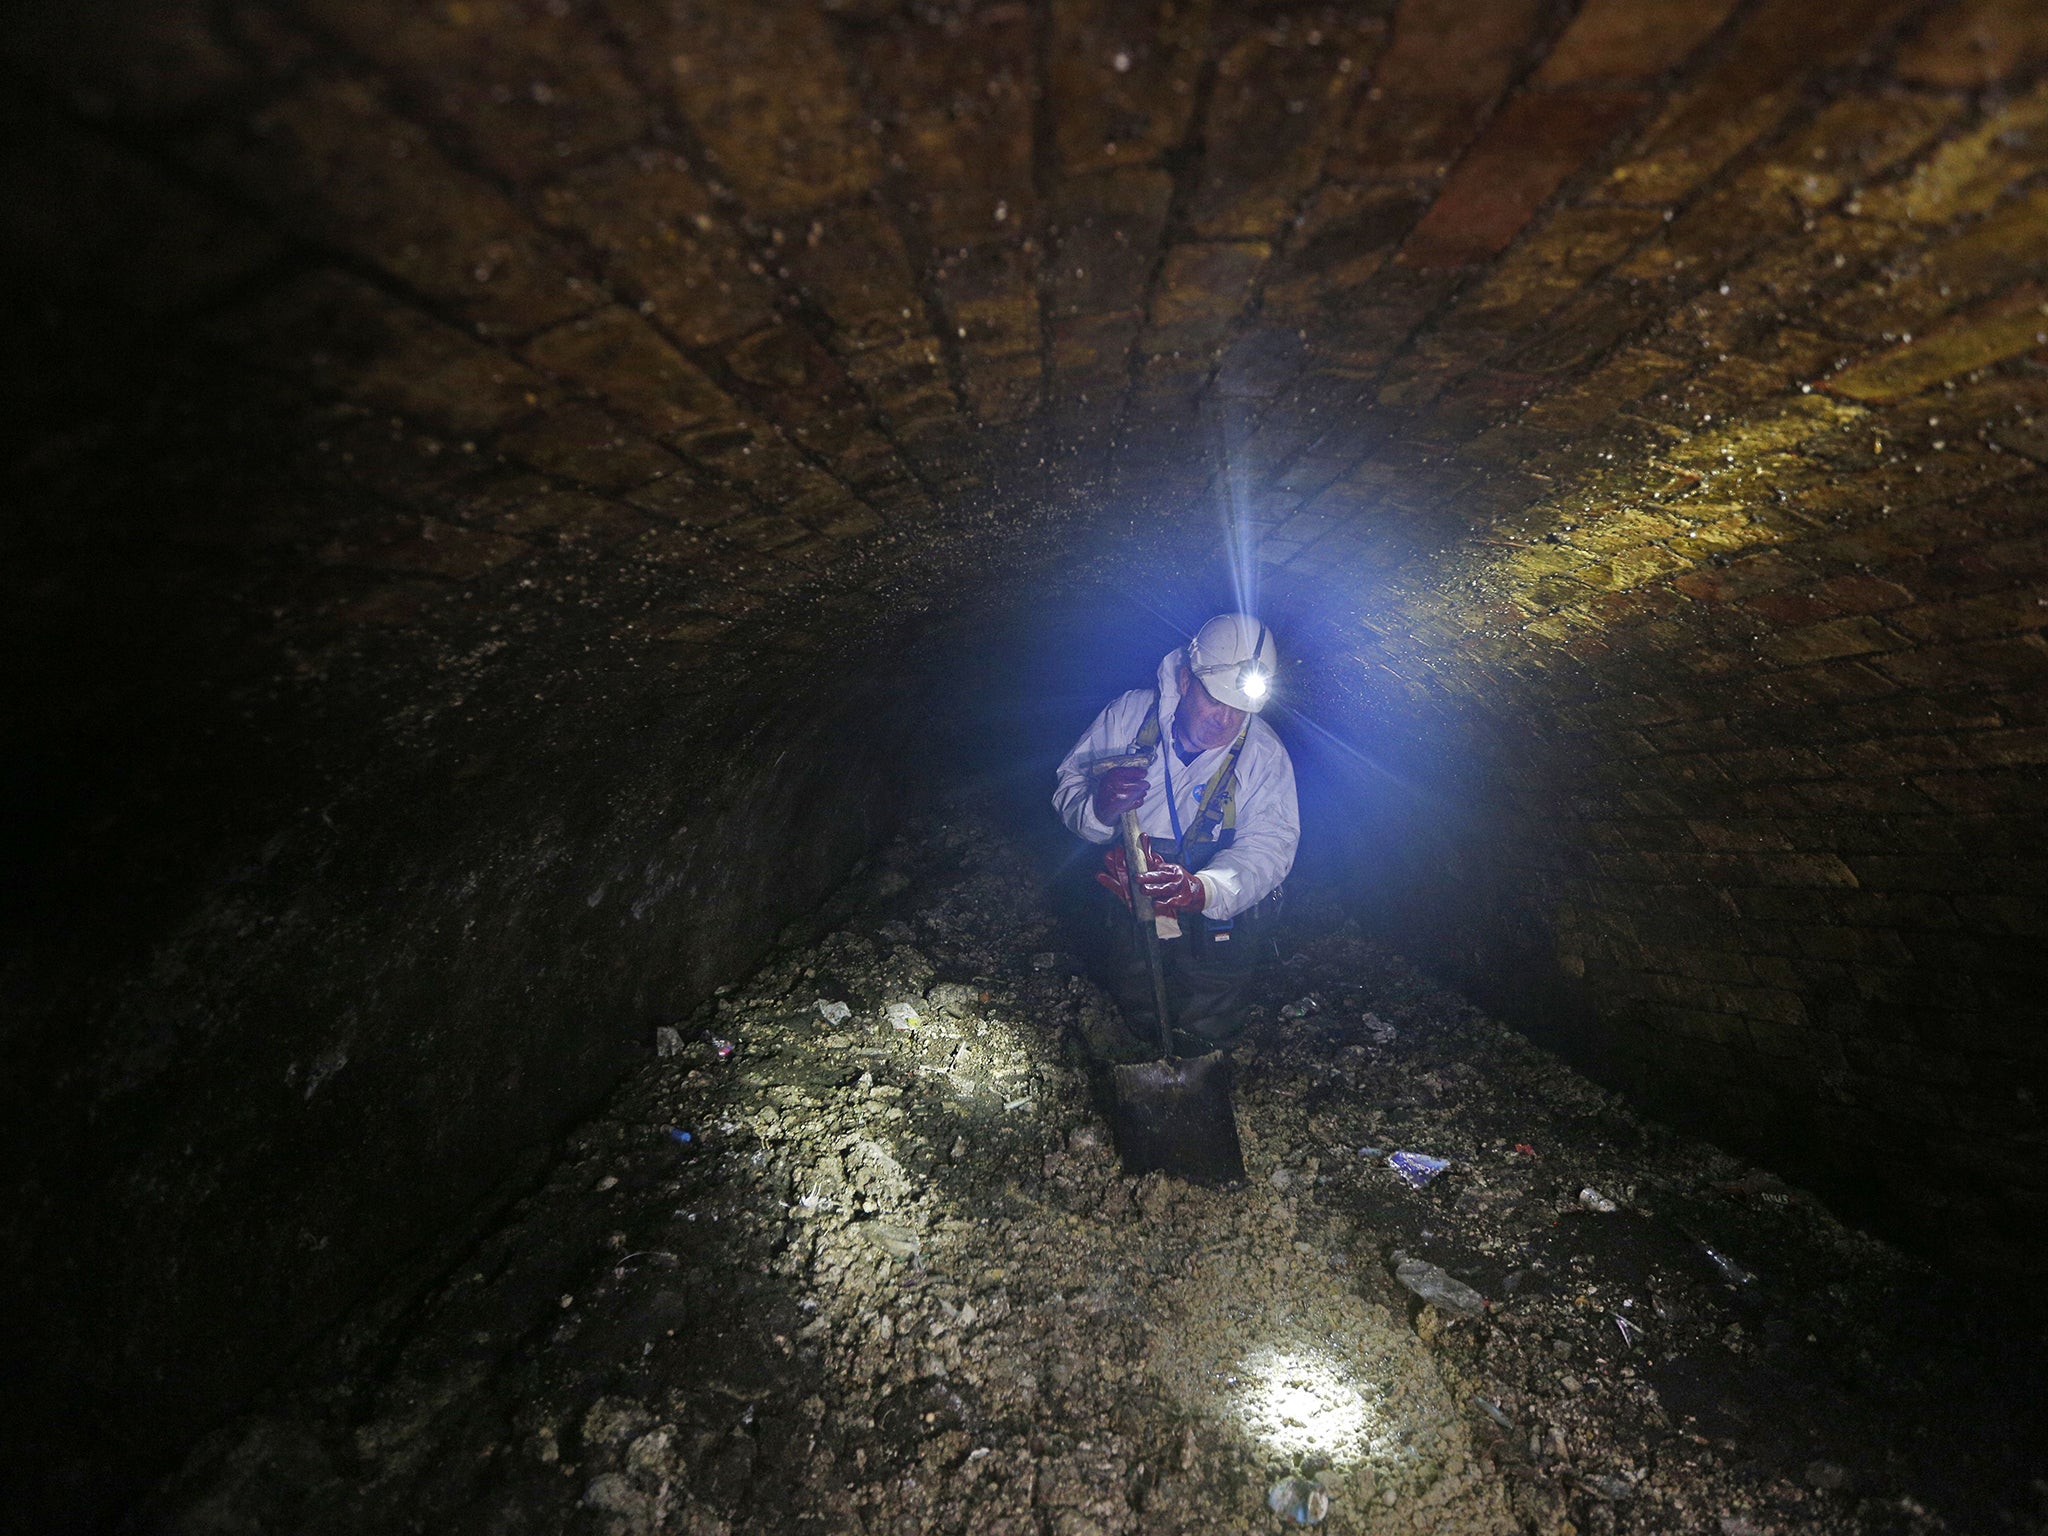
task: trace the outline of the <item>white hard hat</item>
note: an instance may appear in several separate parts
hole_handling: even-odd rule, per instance
[[[1277,647],[1267,626],[1249,614],[1233,613],[1216,616],[1204,624],[1187,649],[1188,668],[1218,703],[1257,714],[1272,697],[1277,665]]]

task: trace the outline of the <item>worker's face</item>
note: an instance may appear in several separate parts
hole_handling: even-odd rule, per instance
[[[1180,695],[1174,718],[1176,732],[1184,745],[1204,751],[1225,745],[1233,739],[1244,723],[1246,712],[1216,701],[1183,662],[1178,671]]]

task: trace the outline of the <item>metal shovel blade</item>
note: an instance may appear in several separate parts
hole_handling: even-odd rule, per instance
[[[1116,1105],[1114,1135],[1125,1173],[1134,1176],[1157,1170],[1193,1183],[1217,1185],[1241,1181],[1245,1175],[1230,1094],[1230,1064],[1220,1051],[1193,1058],[1176,1058],[1116,1066],[1113,1070]]]

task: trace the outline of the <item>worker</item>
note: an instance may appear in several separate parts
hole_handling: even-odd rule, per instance
[[[1068,829],[1091,844],[1108,845],[1095,881],[1124,904],[1103,910],[1110,937],[1103,975],[1134,1038],[1114,1048],[1120,1054],[1157,1053],[1158,1034],[1148,957],[1128,908],[1131,900],[1118,820],[1134,810],[1148,859],[1139,881],[1152,902],[1163,957],[1177,1050],[1187,1055],[1236,1046],[1243,1028],[1237,1000],[1258,959],[1259,936],[1296,854],[1299,821],[1293,765],[1276,732],[1258,716],[1274,695],[1278,656],[1270,629],[1250,614],[1230,613],[1212,618],[1189,643],[1161,659],[1156,688],[1128,691],[1105,707],[1059,765],[1054,805]],[[1147,766],[1129,765],[1130,758],[1149,753]]]

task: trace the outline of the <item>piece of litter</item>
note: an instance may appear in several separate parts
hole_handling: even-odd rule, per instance
[[[927,1003],[939,1013],[956,1018],[964,1017],[972,1013],[978,1003],[986,1001],[986,996],[970,986],[960,983],[946,982],[932,987],[927,994]]]
[[[1587,1210],[1599,1213],[1615,1213],[1619,1208],[1615,1202],[1590,1186],[1581,1189],[1578,1196],[1578,1203]]]
[[[865,1238],[891,1257],[901,1260],[914,1259],[920,1251],[920,1239],[915,1231],[905,1227],[877,1222],[867,1222],[860,1229]]]
[[[1538,1154],[1532,1145],[1525,1143],[1516,1143],[1514,1148],[1515,1154],[1529,1158],[1536,1158]]]
[[[1006,1112],[1015,1111],[1019,1109],[1032,1107],[1035,1101],[1028,1097],[1005,1101],[1004,1108]]]
[[[655,1046],[658,1057],[665,1059],[680,1055],[685,1045],[678,1030],[671,1026],[663,1025],[655,1029]]]
[[[1499,1404],[1481,1395],[1475,1395],[1474,1401],[1501,1429],[1512,1432],[1517,1428],[1515,1422]]]
[[[1321,1005],[1318,999],[1313,996],[1306,996],[1280,1008],[1279,1017],[1284,1020],[1298,1020],[1318,1011]]]
[[[887,1005],[885,1009],[885,1018],[897,1030],[911,1030],[921,1021],[921,1016],[915,1007],[906,1002],[895,1002]]]
[[[1320,1481],[1298,1476],[1291,1476],[1278,1481],[1270,1488],[1267,1499],[1269,1509],[1290,1525],[1308,1526],[1320,1524],[1328,1515],[1330,1504],[1329,1492]]]
[[[666,1133],[671,1139],[682,1145],[688,1146],[694,1144],[695,1138],[690,1131],[674,1128],[670,1128]]]
[[[734,1042],[725,1039],[713,1037],[712,1043],[720,1061],[730,1059],[735,1052],[736,1046]]]
[[[624,1274],[626,1266],[636,1260],[646,1260],[657,1268],[674,1269],[680,1267],[680,1261],[674,1253],[663,1250],[641,1250],[625,1253],[614,1267],[614,1276],[619,1277]]]
[[[1757,1170],[1738,1180],[1716,1182],[1710,1186],[1723,1193],[1759,1197],[1771,1203],[1783,1205],[1792,1203],[1798,1199],[1798,1193],[1774,1175]]]
[[[1740,1286],[1752,1283],[1757,1277],[1727,1255],[1721,1253],[1703,1241],[1696,1240],[1699,1249],[1730,1284]]]
[[[1624,1341],[1628,1346],[1633,1347],[1642,1333],[1641,1327],[1617,1312],[1611,1315]]]
[[[851,1015],[851,1007],[846,1003],[819,998],[815,1000],[815,1006],[828,1025],[835,1025],[845,1022]]]
[[[1386,1156],[1384,1149],[1368,1146],[1358,1148],[1358,1155],[1365,1158],[1376,1159]]]
[[[1451,1167],[1451,1161],[1409,1151],[1397,1151],[1388,1158],[1389,1164],[1411,1186],[1419,1189],[1426,1186]]]
[[[616,1175],[607,1175],[598,1181],[595,1187],[595,1192],[606,1192],[616,1187],[620,1182]]]
[[[1459,1315],[1476,1318],[1484,1315],[1487,1306],[1482,1295],[1436,1266],[1420,1259],[1405,1259],[1396,1266],[1396,1277],[1403,1286],[1425,1301]]]

